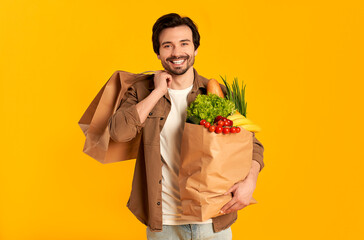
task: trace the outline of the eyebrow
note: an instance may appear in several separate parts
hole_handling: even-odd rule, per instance
[[[187,39],[182,39],[184,40],[180,40],[180,42],[191,42],[191,40]],[[169,44],[173,43],[170,41],[166,41],[161,44],[162,45]]]

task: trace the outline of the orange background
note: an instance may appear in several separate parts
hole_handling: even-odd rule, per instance
[[[364,235],[363,161],[362,138],[364,133],[362,124],[363,94],[363,18],[364,14],[363,1],[174,1],[90,1],[2,0],[0,10],[0,96],[1,100],[0,231],[0,240],[92,240],[145,239],[145,226],[138,222],[125,206],[131,189],[134,161],[103,165],[82,153],[84,137],[77,123],[90,102],[115,70],[135,72],[161,69],[161,65],[153,51],[151,42],[152,26],[157,18],[166,13],[175,12],[191,17],[198,25],[202,38],[195,65],[198,72],[208,78],[218,78],[225,74],[231,82],[235,76],[247,84],[248,117],[264,129],[256,136],[265,146],[265,167],[260,174],[255,195],[258,203],[239,212],[239,219],[232,227],[234,239],[358,239]]]

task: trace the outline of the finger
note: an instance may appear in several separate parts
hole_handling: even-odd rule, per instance
[[[224,192],[224,195],[228,195],[230,193],[234,192],[236,190],[237,186],[238,185],[236,185],[232,186],[225,194]]]
[[[172,81],[172,79],[167,79],[167,87],[170,88]]]
[[[249,205],[250,203],[250,201],[247,202],[246,199],[242,200],[237,197],[236,198],[236,203],[228,209],[225,211],[228,213],[235,211],[240,210]]]
[[[171,79],[172,81],[172,75],[167,72],[165,72],[165,75],[167,79]]]
[[[232,206],[225,211],[225,213],[229,214],[227,213],[229,213],[243,209],[245,206],[246,208],[246,205],[238,203],[237,201],[236,203],[232,205]]]
[[[225,213],[226,213],[226,210],[230,208],[230,207],[236,203],[236,199],[234,198],[232,199],[221,208],[220,212]]]
[[[165,77],[168,79],[172,80],[172,75],[171,75],[167,73],[165,73]]]

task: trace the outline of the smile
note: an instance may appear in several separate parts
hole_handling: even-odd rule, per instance
[[[185,59],[181,60],[179,60],[171,61],[171,62],[176,65],[180,65],[184,63],[185,61]]]

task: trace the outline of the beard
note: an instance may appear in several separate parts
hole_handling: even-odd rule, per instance
[[[174,75],[182,75],[188,71],[193,65],[195,60],[195,58],[193,55],[192,57],[187,55],[186,56],[180,57],[172,57],[168,58],[164,61],[162,61],[162,65],[166,71]],[[185,61],[182,66],[178,67],[175,67],[169,65],[172,64],[170,61],[177,60],[182,60],[180,59],[185,59]]]

